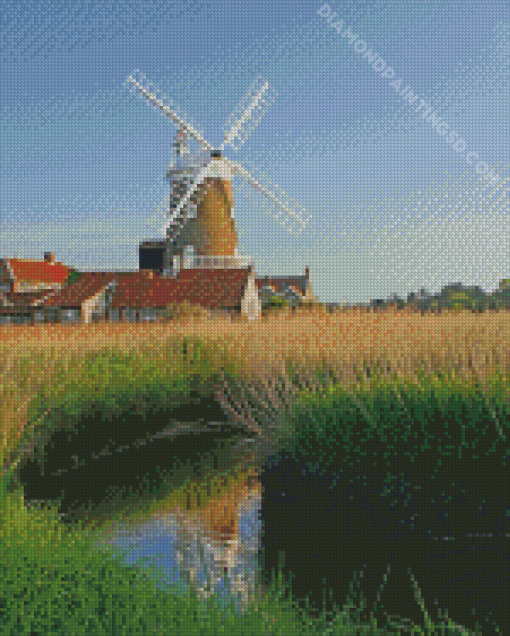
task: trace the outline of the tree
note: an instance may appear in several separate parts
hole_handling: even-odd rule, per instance
[[[268,310],[273,311],[282,309],[287,308],[291,306],[290,300],[282,296],[275,295],[264,305],[264,310]]]
[[[80,272],[76,270],[72,269],[70,272],[66,281],[66,285],[70,285],[76,282],[83,276],[83,272]]]

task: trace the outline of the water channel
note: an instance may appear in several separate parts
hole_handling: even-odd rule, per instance
[[[285,568],[293,574],[292,591],[301,599],[312,593],[312,600],[320,605],[324,576],[338,606],[345,604],[355,570],[368,606],[362,618],[367,621],[374,602],[380,600],[374,615],[381,626],[386,615],[403,617],[423,626],[423,614],[417,602],[407,567],[411,569],[431,617],[437,622],[438,608],[446,608],[454,621],[471,629],[488,615],[509,635],[510,561],[510,503],[501,471],[482,477],[495,485],[494,494],[480,502],[469,496],[470,488],[480,476],[466,474],[466,497],[455,497],[445,481],[415,483],[406,469],[394,482],[387,497],[382,497],[383,476],[360,463],[351,475],[322,474],[298,464],[291,456],[267,456],[256,466],[253,442],[246,430],[233,428],[215,402],[202,400],[194,406],[144,417],[135,413],[106,427],[98,415],[83,422],[78,435],[54,434],[43,477],[36,462],[27,462],[18,475],[25,488],[25,500],[54,500],[59,497],[64,521],[88,518],[99,524],[123,510],[127,521],[134,512],[147,509],[134,524],[121,521],[112,526],[111,547],[113,554],[128,547],[127,563],[162,566],[165,575],[157,585],[185,586],[189,582],[205,597],[215,590],[226,598],[227,591],[241,606],[255,590],[257,565],[262,563],[266,576],[277,567],[282,550],[285,554]],[[172,498],[172,494],[190,480],[198,482],[212,475],[231,476],[240,475],[194,508],[189,500]],[[383,592],[377,597],[389,562],[391,569]],[[481,634],[498,633],[486,621]],[[150,434],[142,442],[137,433],[143,430]],[[422,500],[437,502],[425,509]],[[470,617],[469,607],[476,607],[475,618]],[[172,420],[171,426],[162,429],[162,423]]]

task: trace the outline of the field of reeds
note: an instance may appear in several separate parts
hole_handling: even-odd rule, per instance
[[[44,463],[44,446],[56,430],[71,428],[88,409],[98,406],[108,420],[134,404],[139,411],[176,406],[187,400],[192,392],[215,396],[234,421],[243,422],[274,451],[300,437],[291,410],[306,397],[325,400],[327,391],[336,387],[358,398],[357,388],[399,383],[399,387],[430,385],[461,387],[467,396],[474,391],[484,395],[493,416],[495,438],[507,440],[510,397],[510,333],[508,312],[420,314],[394,311],[376,312],[353,310],[330,314],[322,311],[280,312],[251,324],[222,318],[179,323],[10,326],[0,329],[0,425],[3,471],[0,531],[2,560],[0,578],[0,629],[12,630],[8,633],[109,634],[161,633],[171,625],[188,633],[306,634],[388,633],[373,626],[345,622],[347,613],[305,620],[283,593],[284,583],[278,578],[272,595],[266,594],[240,616],[231,611],[227,618],[211,599],[206,603],[194,597],[175,597],[155,588],[139,568],[122,566],[106,552],[91,551],[91,538],[83,528],[63,528],[54,510],[28,510],[16,482],[16,467],[30,456],[39,456]],[[429,618],[429,633],[459,633],[459,626],[434,625]]]

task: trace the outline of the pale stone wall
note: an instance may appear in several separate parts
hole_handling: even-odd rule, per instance
[[[19,280],[16,286],[17,287],[16,291],[20,293],[25,292],[35,292],[45,290],[59,290],[62,286],[61,284],[55,283],[36,282]]]
[[[249,321],[259,319],[261,314],[262,304],[255,281],[255,277],[253,271],[249,275],[243,297],[241,301],[241,313],[246,315]]]
[[[97,294],[88,299],[83,303],[81,313],[81,318],[84,323],[88,323],[92,321],[93,313],[104,318],[106,309],[109,303],[110,298],[115,285],[115,281],[113,281],[100,290]]]

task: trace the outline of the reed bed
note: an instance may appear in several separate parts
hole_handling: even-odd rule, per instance
[[[490,312],[475,314],[467,311],[425,315],[402,312],[370,313],[353,310],[334,314],[319,312],[281,313],[251,324],[236,322],[222,318],[184,323],[14,326],[0,329],[0,432],[10,461],[26,426],[36,424],[29,416],[30,406],[36,396],[43,394],[52,398],[53,402],[67,398],[70,390],[80,388],[81,395],[93,397],[106,383],[103,367],[94,372],[88,370],[95,355],[109,356],[113,366],[119,354],[126,363],[125,374],[115,378],[116,383],[138,381],[145,382],[149,373],[166,382],[178,373],[220,378],[223,371],[230,378],[239,377],[249,383],[265,383],[269,379],[288,377],[290,367],[308,379],[302,387],[314,391],[332,380],[346,386],[357,385],[360,380],[371,382],[366,367],[388,379],[400,378],[419,383],[420,376],[435,377],[451,376],[462,380],[466,387],[476,385],[489,396],[493,390],[490,379],[498,369],[507,378],[510,371],[510,334],[508,312]],[[258,424],[245,416],[240,417],[260,432]],[[198,360],[196,353],[204,344],[206,348]],[[129,369],[129,355],[134,363]]]

